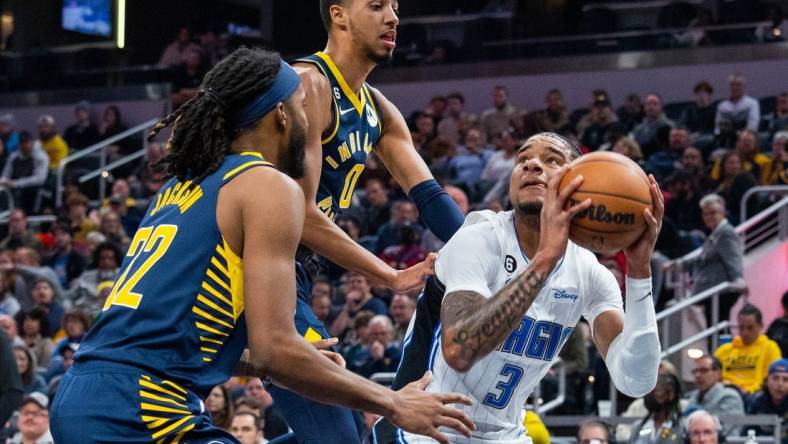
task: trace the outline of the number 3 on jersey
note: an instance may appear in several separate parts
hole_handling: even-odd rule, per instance
[[[513,394],[523,375],[524,371],[521,367],[509,364],[505,364],[499,374],[504,377],[508,377],[508,380],[499,381],[496,385],[496,389],[501,390],[500,394],[487,393],[482,403],[497,409],[504,409],[509,402]]]
[[[102,311],[106,311],[113,305],[120,305],[134,309],[138,308],[143,295],[132,291],[137,282],[145,275],[166,252],[170,246],[177,232],[177,226],[166,224],[153,227],[142,227],[138,229],[131,243],[126,256],[132,258],[121,275],[115,283],[109,296],[108,296]],[[140,265],[141,256],[152,252]]]

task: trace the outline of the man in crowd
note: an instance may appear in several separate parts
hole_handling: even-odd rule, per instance
[[[95,124],[90,120],[90,103],[86,101],[80,101],[76,106],[74,112],[76,122],[72,125],[66,128],[64,134],[64,138],[69,147],[73,149],[78,150],[88,147],[98,142],[100,139],[99,131]]]
[[[721,423],[715,415],[703,410],[699,410],[689,415],[687,419],[687,434],[689,438],[689,444],[719,444],[719,439],[722,429]]]
[[[239,440],[241,444],[264,444],[268,442],[263,437],[263,430],[260,417],[253,413],[244,411],[235,413],[232,418],[231,422],[230,431],[235,438]]]
[[[19,142],[19,132],[15,130],[15,120],[13,114],[9,113],[0,114],[0,139],[4,147],[5,153],[8,154],[15,152],[18,148]]]
[[[665,116],[663,112],[661,96],[655,93],[649,93],[644,97],[645,117],[642,122],[635,127],[632,132],[632,137],[639,143],[644,154],[648,158],[652,154],[658,151],[664,143],[665,132],[670,128],[674,126],[673,122]]]
[[[46,153],[49,158],[49,166],[52,171],[58,167],[61,160],[68,156],[69,148],[67,144],[57,132],[55,119],[50,115],[41,115],[38,120],[39,139],[37,143]]]
[[[735,385],[745,393],[752,394],[759,390],[768,373],[769,367],[771,363],[781,358],[781,353],[778,345],[762,333],[763,329],[762,313],[758,308],[748,303],[739,313],[737,318],[739,330],[739,334],[730,343],[720,346],[714,354],[722,362],[722,381]]]
[[[0,242],[0,249],[4,250],[9,249],[14,250],[23,247],[31,248],[37,251],[41,251],[42,247],[42,243],[34,233],[28,229],[28,223],[25,211],[21,209],[14,209],[9,216],[8,227],[8,236]]]
[[[444,139],[453,145],[463,142],[460,139],[460,121],[468,116],[464,109],[465,99],[462,94],[455,92],[447,96],[447,109],[448,113],[440,122],[437,127],[438,136]]]
[[[33,212],[39,190],[44,186],[49,173],[49,157],[44,151],[35,147],[32,137],[27,131],[22,131],[18,137],[18,143],[19,149],[11,154],[7,159],[0,176],[0,185],[10,189],[14,196],[15,204],[28,211]]]
[[[744,408],[742,398],[736,390],[726,387],[722,382],[721,372],[722,364],[715,356],[705,355],[695,360],[692,373],[697,389],[687,393],[690,404],[688,410],[702,409],[716,415],[744,415]],[[736,432],[734,428],[727,428],[726,433]]]
[[[487,141],[490,142],[499,134],[510,126],[511,118],[518,110],[508,102],[509,91],[507,87],[502,85],[496,85],[493,90],[492,98],[493,100],[493,107],[486,110],[481,114],[481,130],[482,134],[486,135]]]
[[[770,325],[767,330],[766,335],[780,346],[781,352],[783,357],[788,357],[788,291],[782,294],[781,306],[782,304],[783,313],[782,317],[775,319]]]
[[[784,443],[788,432],[785,427],[788,423],[788,359],[782,358],[775,361],[770,365],[768,375],[762,386],[761,390],[756,393],[748,399],[747,406],[747,414],[767,414],[776,415],[782,418],[783,428],[783,441]],[[774,431],[770,428],[760,428],[757,434],[772,435]]]
[[[406,331],[408,327],[411,318],[415,310],[416,305],[414,300],[407,295],[402,293],[396,293],[393,298],[389,309],[389,313],[394,322],[394,339],[400,343],[404,340]]]
[[[399,363],[401,353],[401,349],[399,345],[393,341],[393,326],[390,318],[385,315],[376,315],[369,321],[368,328],[368,339],[369,345],[365,347],[365,350],[357,355],[358,359],[353,362],[348,362],[348,369],[353,371],[367,378],[376,373],[383,372],[395,372]]]
[[[609,426],[598,421],[594,420],[589,420],[582,423],[579,428],[577,435],[577,444],[608,444],[610,441],[609,430]]]
[[[49,411],[48,413],[49,400],[47,396],[39,392],[33,392],[24,399],[20,408],[19,423],[18,421],[19,432],[8,442],[12,444],[53,444],[54,440],[50,432],[49,421]]]
[[[748,129],[753,131],[757,131],[760,123],[760,105],[757,100],[745,94],[746,86],[746,80],[741,74],[734,74],[729,77],[730,94],[729,99],[724,100],[718,104],[715,120],[715,133],[718,137],[719,143],[724,146],[732,146],[736,139],[735,136],[737,131],[744,129]]]

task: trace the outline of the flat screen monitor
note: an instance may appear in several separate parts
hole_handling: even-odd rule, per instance
[[[112,4],[113,0],[63,0],[62,15],[62,27],[66,30],[72,31],[84,34],[106,37],[111,37],[113,31],[112,26]]]

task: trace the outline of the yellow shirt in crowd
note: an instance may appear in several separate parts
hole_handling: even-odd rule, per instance
[[[50,163],[50,169],[55,169],[58,167],[60,160],[68,156],[68,145],[59,135],[55,135],[46,141],[42,140],[42,147],[49,157]]]
[[[724,382],[733,384],[749,393],[753,393],[759,390],[768,373],[769,365],[776,360],[781,358],[781,351],[778,344],[764,335],[760,335],[751,345],[745,345],[740,336],[736,336],[731,343],[725,344],[718,348],[714,355],[722,362],[722,378]]]
[[[526,428],[527,434],[532,440],[534,444],[550,444],[550,436],[546,427],[537,414],[533,411],[527,409],[524,421],[524,425]]]

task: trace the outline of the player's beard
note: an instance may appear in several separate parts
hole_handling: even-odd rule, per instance
[[[372,45],[366,43],[362,37],[362,32],[351,22],[350,26],[352,38],[355,44],[367,59],[378,65],[388,64],[393,58],[393,50],[391,51],[385,50],[385,52],[376,52]]]
[[[523,202],[517,205],[516,210],[521,217],[527,223],[531,225],[538,226],[539,224],[541,212],[543,205],[543,203],[539,201],[532,201],[530,202]]]
[[[306,143],[306,132],[304,128],[297,123],[295,123],[292,129],[288,142],[288,146],[286,151],[279,154],[278,163],[282,172],[295,179],[303,178],[304,172],[305,145]]]

